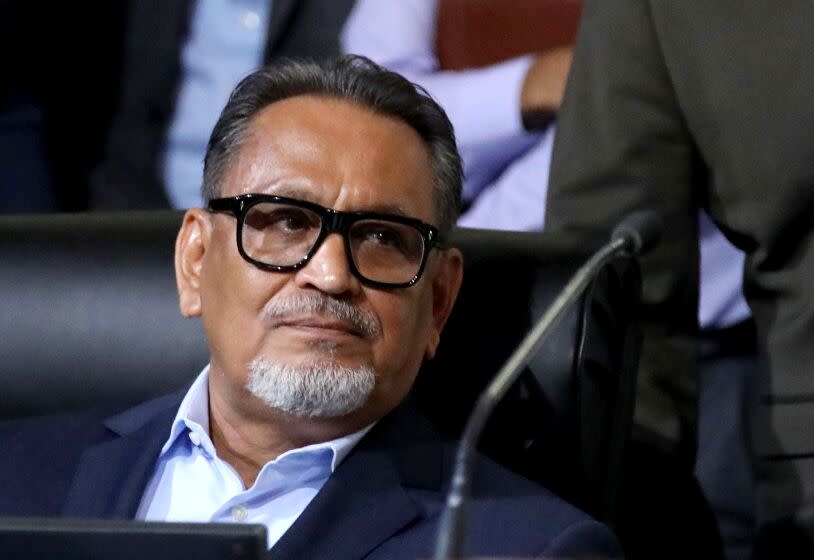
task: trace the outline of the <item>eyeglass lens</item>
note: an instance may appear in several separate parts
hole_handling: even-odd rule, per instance
[[[311,210],[283,203],[263,202],[251,206],[245,215],[241,240],[244,251],[251,259],[272,266],[293,266],[300,262],[310,251],[319,237],[322,225],[320,215]],[[410,225],[375,219],[364,219],[353,222],[348,232],[350,256],[359,273],[368,280],[385,283],[402,283],[410,281],[418,272],[422,262],[424,250],[423,233]]]

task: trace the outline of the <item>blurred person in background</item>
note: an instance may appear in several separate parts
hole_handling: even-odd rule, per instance
[[[47,9],[23,0],[8,0],[0,8],[8,33],[4,42],[14,53],[16,71],[10,80],[29,94],[35,110],[26,114],[30,133],[39,138],[32,141],[29,160],[41,167],[58,210],[183,208],[199,204],[200,168],[209,132],[235,84],[250,72],[279,56],[325,58],[339,52],[338,36],[353,0],[131,0],[124,2],[97,1],[49,5]],[[4,189],[28,193],[33,184],[24,178],[12,177]],[[0,115],[0,143],[13,142],[12,130],[4,126],[6,116]],[[44,157],[35,151],[43,145]],[[6,166],[12,157],[4,155]]]
[[[358,0],[342,33],[342,48],[346,52],[364,55],[420,84],[444,107],[454,125],[465,168],[464,197],[465,210],[459,222],[463,226],[511,230],[537,230],[543,227],[545,193],[554,132],[553,119],[560,104],[571,59],[571,48],[566,43],[535,52],[529,50],[546,44],[533,39],[534,45],[527,45],[528,51],[484,66],[451,70],[444,68],[437,46],[441,10],[446,8],[442,0]],[[458,23],[465,17],[478,18],[477,12],[468,12],[465,5],[453,15]],[[497,6],[498,11],[504,13],[507,7],[531,2],[508,2],[505,7]],[[525,25],[508,15],[507,23],[512,26]],[[490,58],[499,58],[502,53],[489,54]],[[496,24],[493,32],[501,33],[500,26]]]
[[[757,533],[754,558],[810,558],[814,528],[814,442],[807,430],[814,420],[814,299],[809,280],[814,277],[814,144],[811,133],[814,128],[814,62],[811,37],[814,2],[794,0],[778,5],[751,0],[734,6],[719,2],[644,0],[589,0],[586,5],[564,103],[559,115],[545,226],[553,232],[581,230],[605,238],[616,222],[633,209],[650,208],[662,213],[665,223],[663,241],[643,262],[646,323],[637,412],[638,432],[656,442],[678,463],[692,465],[697,428],[702,429],[698,461],[701,466],[704,442],[732,428],[724,422],[748,416],[750,433],[744,433],[716,469],[703,465],[719,489],[719,506],[730,506],[731,521],[748,522],[753,507],[737,494],[737,481],[755,484]],[[719,370],[711,379],[725,380],[738,389],[712,398],[704,395],[705,385],[713,392],[717,383],[707,383],[707,368],[701,367],[700,424],[697,409],[696,345],[699,280],[699,209],[705,210],[731,243],[746,254],[743,270],[744,292],[754,318],[761,359],[748,391],[749,366],[737,359],[741,342],[750,336],[700,338],[702,353],[717,344]],[[729,546],[730,557],[748,558],[751,537],[748,532],[740,550]],[[746,406],[743,395],[754,391]]]

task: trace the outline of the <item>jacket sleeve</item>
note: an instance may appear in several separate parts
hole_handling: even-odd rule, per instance
[[[546,211],[546,230],[554,232],[578,232],[601,241],[607,239],[615,224],[634,209],[653,209],[660,214],[665,224],[661,243],[643,261],[644,335],[635,421],[669,445],[681,440],[694,448],[696,415],[696,370],[693,338],[696,330],[698,280],[697,195],[693,186],[703,182],[703,170],[674,92],[649,0],[588,0],[585,5],[572,68],[558,122]]]

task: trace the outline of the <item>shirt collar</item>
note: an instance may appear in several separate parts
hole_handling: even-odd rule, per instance
[[[194,432],[201,432],[206,435],[205,441],[209,441],[208,386],[208,377],[210,366],[206,365],[197,377],[182,400],[172,424],[169,437],[162,447],[158,457],[165,455],[181,434],[188,429]],[[214,448],[210,451],[214,455]]]
[[[209,436],[209,415],[208,382],[210,365],[206,365],[190,387],[183,399],[179,407],[171,427],[170,434],[160,451],[159,457],[164,456],[172,447],[181,435],[187,431],[196,435],[207,454],[212,457],[216,456],[215,448]],[[361,439],[375,424],[375,422],[358,431],[335,439],[289,450],[277,457],[272,463],[293,460],[299,457],[316,456],[329,450],[331,457],[330,469],[332,473]]]

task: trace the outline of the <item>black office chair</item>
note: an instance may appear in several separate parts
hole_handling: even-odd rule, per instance
[[[41,414],[97,405],[129,405],[189,384],[207,361],[207,350],[200,321],[183,319],[179,316],[172,261],[175,236],[182,214],[169,212],[0,217],[0,419]],[[637,315],[639,292],[638,269],[630,259],[621,258],[606,266],[545,342],[543,348],[488,425],[480,447],[502,463],[546,485],[591,514],[615,527],[623,526],[622,489],[625,447],[631,422],[638,350]],[[440,433],[459,434],[475,398],[585,257],[541,234],[513,234],[463,229],[454,234],[454,243],[463,250],[466,262],[463,288],[435,358],[425,364],[413,392]]]

